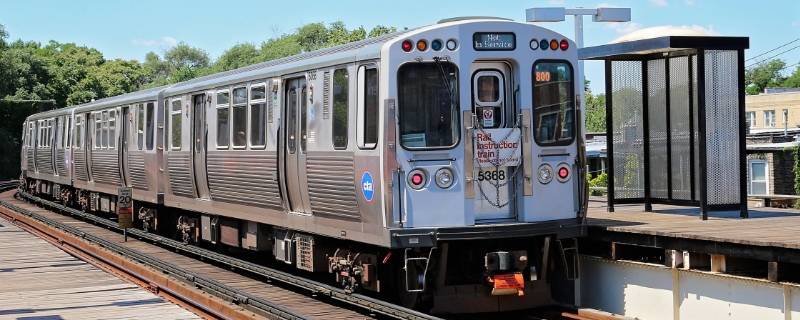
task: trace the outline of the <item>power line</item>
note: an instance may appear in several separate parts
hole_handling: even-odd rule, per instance
[[[796,46],[786,50],[767,58],[765,58],[759,61],[746,66],[746,68],[750,68],[753,66],[758,65],[766,61],[772,60],[773,59],[781,55],[794,50],[798,48],[800,48],[800,44]]]
[[[800,38],[797,38],[793,40],[783,44],[770,50],[757,55],[745,60],[745,62],[755,59],[762,56],[786,46],[795,42],[800,41]]]

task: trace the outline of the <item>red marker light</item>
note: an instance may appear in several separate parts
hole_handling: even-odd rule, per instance
[[[567,50],[569,48],[569,44],[567,40],[563,39],[560,42],[560,49],[563,51]]]
[[[411,182],[415,185],[420,185],[423,183],[424,179],[421,173],[416,173],[412,175]]]
[[[411,41],[409,40],[404,40],[402,43],[402,50],[406,52],[410,52],[413,48],[413,45]]]
[[[550,49],[553,50],[557,50],[559,47],[559,42],[557,40],[553,39],[550,42]]]
[[[569,170],[565,167],[560,167],[558,171],[558,175],[561,180],[566,179],[569,175]]]

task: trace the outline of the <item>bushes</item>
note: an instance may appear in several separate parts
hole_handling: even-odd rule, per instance
[[[603,172],[592,179],[590,176],[587,179],[590,189],[590,196],[600,196],[604,195],[607,191],[599,190],[592,188],[607,188],[607,184],[608,176],[606,172]]]

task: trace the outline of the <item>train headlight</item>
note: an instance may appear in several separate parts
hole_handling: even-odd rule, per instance
[[[452,169],[447,167],[443,167],[438,170],[435,175],[435,182],[437,186],[443,189],[446,189],[451,187],[455,181],[455,177]]]
[[[455,39],[451,39],[446,42],[446,46],[448,50],[452,51],[457,49],[458,45],[458,44]]]
[[[417,190],[422,189],[425,185],[427,180],[427,176],[424,170],[420,169],[414,169],[409,173],[408,178],[408,183],[411,188]]]
[[[548,164],[542,164],[539,168],[537,173],[538,181],[543,184],[546,184],[552,181],[553,177],[553,171],[552,167]]]

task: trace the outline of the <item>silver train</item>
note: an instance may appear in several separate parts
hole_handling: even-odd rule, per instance
[[[576,80],[577,51],[571,39],[538,26],[494,18],[451,19],[428,26],[258,64],[168,86],[150,89],[32,115],[26,121],[21,155],[22,177],[26,189],[96,213],[114,213],[120,188],[131,188],[134,201],[134,224],[145,229],[181,237],[185,241],[231,249],[260,251],[303,271],[332,273],[339,284],[351,289],[387,293],[406,304],[437,312],[477,312],[520,309],[553,303],[576,275],[574,260],[585,211],[579,102],[582,84]]]

